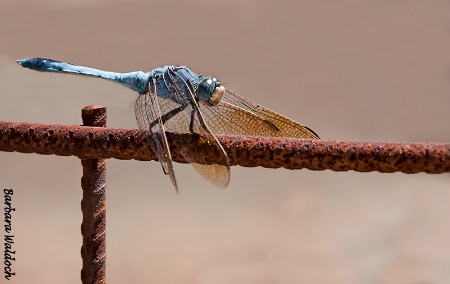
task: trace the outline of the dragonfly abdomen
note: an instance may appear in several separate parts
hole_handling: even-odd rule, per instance
[[[148,83],[149,75],[150,74],[140,71],[125,73],[121,73],[105,71],[83,66],[79,66],[50,59],[40,58],[26,58],[28,59],[18,60],[17,63],[24,67],[39,71],[40,71],[75,74],[94,77],[98,77],[119,83],[131,89],[140,93],[144,92]]]

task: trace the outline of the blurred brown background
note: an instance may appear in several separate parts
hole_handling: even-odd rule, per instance
[[[0,120],[80,125],[80,108],[97,103],[108,107],[108,127],[137,128],[133,111],[136,94],[119,85],[97,79],[37,72],[21,68],[13,60],[38,56],[114,71],[148,70],[166,64],[183,64],[203,73],[216,76],[243,95],[309,126],[324,139],[380,141],[450,142],[450,1],[256,1],[180,1],[4,1],[0,2]],[[107,166],[107,278],[109,283],[450,283],[450,175],[442,175],[296,171],[233,167],[231,185],[225,190],[218,190],[203,180],[187,165],[175,164],[181,194],[175,194],[169,179],[163,176],[159,163],[109,160]],[[17,275],[10,283],[80,283],[81,165],[77,158],[0,152],[0,186],[14,189],[13,204],[17,210],[12,217],[17,260],[12,266]]]

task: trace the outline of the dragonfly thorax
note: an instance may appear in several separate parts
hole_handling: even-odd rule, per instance
[[[201,101],[206,103],[212,106],[214,106],[218,104],[222,98],[225,91],[225,87],[221,85],[220,81],[216,78],[212,77],[208,77],[210,78],[205,78],[198,86],[197,91],[197,95],[200,100]]]

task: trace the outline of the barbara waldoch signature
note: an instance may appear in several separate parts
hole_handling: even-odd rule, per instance
[[[14,236],[12,233],[12,212],[16,210],[16,209],[12,207],[12,201],[13,189],[4,189],[4,223],[4,229],[5,233],[4,238],[4,275],[7,280],[11,280],[11,277],[16,274],[12,269],[12,265],[15,260],[15,251],[13,248],[14,240]]]

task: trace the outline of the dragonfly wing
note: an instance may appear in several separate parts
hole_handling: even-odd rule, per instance
[[[258,105],[254,110],[255,113],[271,121],[279,130],[278,135],[282,137],[301,138],[320,139],[317,133],[315,133],[312,129],[293,120],[275,112],[260,105]]]
[[[163,169],[164,173],[169,175],[172,182],[177,192],[178,192],[177,184],[173,168],[172,160],[168,142],[165,132],[164,125],[161,118],[161,112],[159,98],[156,93],[156,90],[152,81],[151,80],[149,87],[149,92],[140,94],[135,103],[135,113],[139,129],[147,131],[150,130],[153,143],[151,145],[152,149],[157,155]]]
[[[215,145],[213,155],[216,157],[222,157],[221,163],[208,165],[203,156],[200,163],[196,162],[192,164],[199,174],[212,183],[221,188],[226,188],[229,182],[230,178],[230,167],[228,157],[224,149],[208,126],[197,104],[195,104],[193,109],[196,109],[197,119],[195,123],[199,124],[200,135],[206,139],[208,143]]]
[[[212,132],[220,134],[244,135],[253,136],[278,136],[279,129],[269,120],[253,112],[247,110],[222,100],[217,106],[211,106],[204,104],[199,106],[207,124],[210,128]]]
[[[174,78],[167,74],[163,74],[167,85],[184,84],[184,88],[185,92],[181,92],[179,88],[173,88],[171,94],[172,98],[160,98],[160,106],[162,114],[168,113],[181,106],[174,101],[182,102],[186,107],[175,115],[164,122],[166,131],[176,133],[195,133],[200,135],[202,139],[206,139],[206,142],[214,146],[212,152],[208,152],[208,156],[221,157],[220,162],[216,163],[211,163],[207,157],[193,153],[188,146],[196,138],[192,136],[192,141],[186,141],[186,144],[174,143],[187,162],[191,164],[196,171],[207,180],[219,187],[224,188],[228,185],[230,177],[229,161],[224,149],[208,126],[200,111],[200,109],[194,98],[192,87],[187,84],[182,78]],[[175,94],[176,100],[172,99]],[[172,75],[177,77],[177,74]]]
[[[313,131],[307,127],[293,120],[264,107],[248,99],[244,98],[233,92],[227,90],[224,95],[221,102],[216,106],[201,105],[202,111],[209,126],[214,133],[221,134],[247,135],[254,136],[268,136],[279,137],[302,138],[319,139],[319,136]]]
[[[230,178],[230,172],[229,165],[225,165],[215,164],[207,165],[195,163],[192,163],[193,168],[204,178],[216,186],[220,188],[226,188],[229,182]]]

